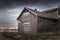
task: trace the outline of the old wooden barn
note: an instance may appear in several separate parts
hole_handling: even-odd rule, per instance
[[[60,9],[59,8],[55,8],[44,11],[40,12],[36,10],[38,9],[32,10],[34,9],[26,8],[26,6],[18,17],[17,19],[18,21],[18,31],[21,32],[29,33],[33,33],[46,32],[53,32],[54,31],[55,32],[60,30]]]

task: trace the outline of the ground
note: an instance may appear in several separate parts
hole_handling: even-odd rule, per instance
[[[9,32],[11,33],[6,32],[2,32],[1,34],[0,32],[0,40],[60,40],[60,33],[56,34],[57,33],[39,33],[35,34],[25,33],[13,33]]]

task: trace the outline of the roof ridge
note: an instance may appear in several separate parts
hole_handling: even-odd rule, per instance
[[[54,8],[52,9],[53,8],[43,11],[40,12],[50,12],[54,10],[57,10],[59,8]]]
[[[29,8],[25,8],[27,9],[38,12],[41,12],[37,10],[37,11],[33,9]]]
[[[56,19],[58,18],[53,15],[52,17],[52,14],[46,14],[45,11],[43,12],[38,11],[31,9],[27,7],[24,7],[24,9],[25,9],[37,16],[39,16],[47,18],[50,18],[53,19],[51,18]],[[54,9],[50,9],[50,10],[55,10],[59,8],[52,8]],[[51,12],[51,11],[47,10],[50,12]],[[18,19],[20,16],[17,18]],[[52,12],[53,12],[54,11],[52,11]],[[21,15],[21,14],[20,13],[20,15]],[[48,17],[48,15],[49,15],[49,16]],[[51,16],[50,17],[50,15],[51,15]]]

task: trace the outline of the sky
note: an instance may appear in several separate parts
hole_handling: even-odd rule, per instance
[[[16,27],[17,29],[18,24],[16,18],[17,20],[17,18],[24,8],[25,7],[32,8],[30,9],[35,9],[35,7],[38,11],[42,11],[50,9],[55,8],[58,6],[56,5],[60,5],[60,0],[0,0],[0,28],[4,26],[4,28],[5,28],[9,27],[7,28],[15,28]],[[12,27],[10,27],[10,26],[11,26]],[[6,27],[6,26],[7,26],[7,27]]]

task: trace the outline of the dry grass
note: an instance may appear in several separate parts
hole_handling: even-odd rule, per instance
[[[4,33],[0,33],[0,40],[60,40],[60,34],[47,33],[43,33],[33,34],[28,33],[30,34],[26,33],[14,33],[2,32]]]

